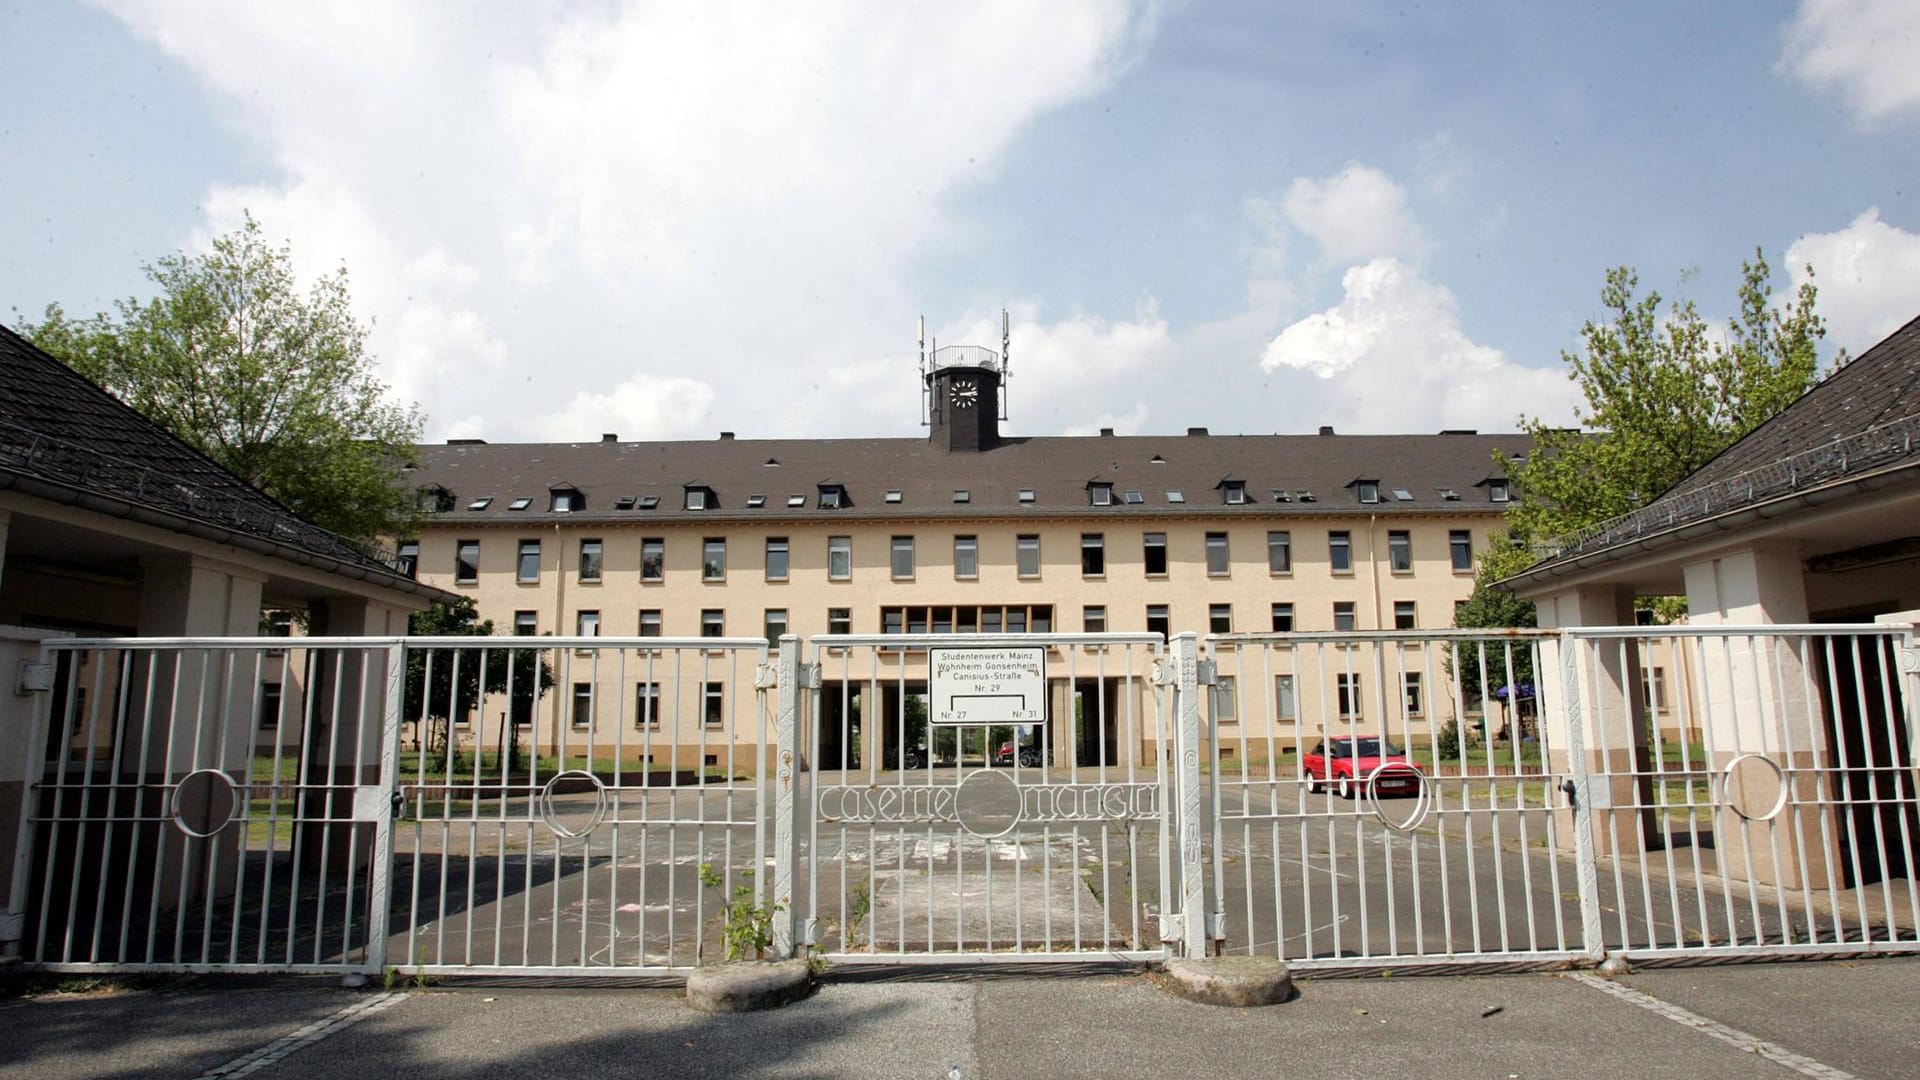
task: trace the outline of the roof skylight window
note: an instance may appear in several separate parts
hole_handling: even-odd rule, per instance
[[[956,504],[963,504],[970,503],[971,499],[969,490],[961,489],[955,489],[952,494],[952,501]]]
[[[884,502],[891,504],[897,504],[902,502],[902,491],[895,489],[885,491]]]
[[[489,496],[475,499],[469,503],[467,509],[470,511],[477,511],[486,509],[493,502],[493,497]]]
[[[1280,503],[1292,501],[1292,494],[1286,489],[1271,489],[1271,495],[1274,502]]]
[[[1035,490],[1030,488],[1018,489],[1017,496],[1017,502],[1024,504],[1030,504],[1035,502],[1036,497]]]
[[[1316,497],[1312,491],[1305,489],[1296,489],[1295,494],[1296,501],[1305,503],[1316,501]]]
[[[636,497],[630,495],[620,497],[615,501],[614,509],[619,510],[629,510],[633,509],[636,503]]]
[[[806,500],[805,494],[795,493],[788,496],[785,503],[789,507],[804,507]]]
[[[1139,505],[1144,503],[1144,497],[1141,491],[1135,490],[1127,490],[1124,494],[1124,500],[1127,505]]]
[[[657,508],[659,501],[659,496],[648,495],[641,498],[639,504],[641,509],[651,510]]]
[[[1455,490],[1451,488],[1439,488],[1439,493],[1443,500],[1448,501],[1460,501],[1460,494]]]
[[[755,493],[748,496],[746,504],[748,508],[757,508],[764,507],[766,502],[766,495]]]
[[[508,509],[514,511],[524,511],[531,505],[532,501],[531,497],[517,497],[509,505]]]
[[[1183,504],[1185,500],[1183,492],[1179,490],[1170,490],[1166,492],[1166,499],[1169,504]]]
[[[1392,489],[1392,493],[1395,499],[1402,501],[1412,501],[1413,497],[1409,490],[1404,488],[1397,487]]]

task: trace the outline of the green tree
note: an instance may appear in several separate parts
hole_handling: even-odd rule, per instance
[[[413,527],[414,497],[401,480],[399,467],[412,453],[423,423],[416,408],[391,403],[365,349],[366,329],[352,316],[345,268],[319,279],[305,294],[296,287],[289,249],[271,247],[250,215],[239,229],[214,240],[210,251],[197,257],[175,252],[143,267],[157,291],[151,300],[120,299],[115,311],[77,319],[50,303],[41,322],[21,325],[23,335],[304,518],[347,537],[367,542],[402,535]]]
[[[423,725],[418,737],[432,769],[445,768],[452,718],[473,714],[485,695],[511,694],[509,712],[515,723],[499,725],[501,760],[506,760],[518,746],[512,728],[530,721],[536,696],[549,690],[554,682],[551,666],[540,658],[538,649],[472,648],[408,648],[405,720]],[[416,636],[468,636],[484,638],[494,636],[492,620],[479,620],[475,601],[462,595],[450,603],[437,602],[409,618],[409,634]]]
[[[1461,628],[1524,628],[1537,626],[1537,611],[1533,602],[1493,587],[1493,583],[1524,570],[1532,558],[1525,549],[1514,544],[1508,533],[1496,532],[1478,560],[1474,589],[1468,601],[1457,609],[1455,625]],[[1453,646],[1448,665],[1457,673],[1464,699],[1469,702],[1481,701],[1483,694],[1507,686],[1536,686],[1531,642],[1521,641],[1505,642],[1491,640],[1484,642],[1464,642]]]
[[[1609,271],[1600,298],[1610,317],[1582,326],[1583,350],[1562,353],[1587,403],[1577,414],[1580,430],[1557,429],[1534,417],[1521,423],[1535,445],[1512,475],[1519,496],[1508,512],[1508,529],[1523,542],[1538,543],[1632,511],[1648,503],[1805,392],[1815,381],[1824,322],[1815,310],[1817,291],[1810,279],[1786,303],[1774,304],[1765,254],[1758,251],[1742,267],[1738,316],[1728,322],[1723,340],[1716,339],[1690,300],[1666,305],[1657,291],[1637,297],[1638,275],[1626,266]]]

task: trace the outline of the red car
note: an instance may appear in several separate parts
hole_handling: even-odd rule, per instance
[[[1302,769],[1309,792],[1318,792],[1330,784],[1341,798],[1351,799],[1364,792],[1367,779],[1378,767],[1386,766],[1375,782],[1379,795],[1401,795],[1417,793],[1420,778],[1418,770],[1401,748],[1381,738],[1353,736],[1332,738],[1316,744],[1302,759]]]

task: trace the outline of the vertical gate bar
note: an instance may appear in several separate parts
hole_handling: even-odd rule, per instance
[[[1196,958],[1206,956],[1206,914],[1209,909],[1206,897],[1202,848],[1203,830],[1218,823],[1203,821],[1200,769],[1200,717],[1197,672],[1197,636],[1190,631],[1178,635],[1172,644],[1178,682],[1175,697],[1179,744],[1177,788],[1181,796],[1179,824],[1182,869],[1181,880],[1182,944],[1185,957]],[[1217,848],[1219,836],[1212,838]]]
[[[122,767],[122,755],[127,734],[127,704],[132,671],[132,650],[122,650],[120,656],[117,697],[112,724],[113,734],[113,750],[108,768],[108,791],[105,832],[100,863],[93,929],[89,942],[89,962],[98,962],[106,908],[106,900],[114,842],[115,820]],[[237,942],[240,889],[236,889],[234,932]],[[237,945],[230,950],[230,961],[237,950]],[[130,839],[130,847],[137,847]]]
[[[1800,752],[1789,735],[1782,747],[1788,762],[1787,785],[1789,823],[1791,828],[1789,842],[1795,850],[1800,886],[1800,902],[1808,944],[1818,944],[1819,935],[1812,893],[1811,874],[1806,851],[1803,808],[1793,786],[1800,770],[1793,765],[1795,755]],[[1790,697],[1784,672],[1790,665],[1783,663],[1776,666],[1776,699],[1780,702],[1783,737],[1792,730],[1792,718],[1787,715],[1787,703]],[[1791,637],[1792,644],[1788,649],[1792,669],[1801,673],[1803,690],[1806,667],[1806,635],[1796,634]],[[1813,734],[1817,729],[1812,723],[1806,727],[1809,744],[1806,754],[1812,759],[1815,741]]]
[[[1605,949],[1599,898],[1598,871],[1592,825],[1591,787],[1592,779],[1586,756],[1586,708],[1579,686],[1579,654],[1586,640],[1564,631],[1560,639],[1562,677],[1561,690],[1566,719],[1570,778],[1574,785],[1574,835],[1578,892],[1581,914],[1583,950],[1590,959],[1597,961],[1604,957]]]
[[[772,901],[785,913],[774,919],[774,953],[779,959],[795,957],[804,938],[801,916],[794,899],[793,877],[798,853],[794,823],[797,770],[800,758],[798,740],[798,706],[801,688],[800,667],[800,641],[790,633],[779,638],[776,682],[778,701],[775,725],[775,762],[777,782],[774,811],[774,867]],[[756,793],[756,821],[765,820],[764,786]]]
[[[1551,781],[1551,755],[1558,745],[1550,740],[1552,725],[1546,722],[1545,711],[1548,704],[1544,694],[1544,651],[1540,639],[1533,639],[1528,645],[1536,688],[1536,734],[1543,786],[1541,808],[1544,814],[1550,894],[1555,927],[1555,950],[1566,951],[1567,942],[1559,867],[1561,855],[1561,846],[1556,823],[1556,791]]]
[[[1694,752],[1692,736],[1688,733],[1694,728],[1695,713],[1693,693],[1680,695],[1680,771],[1685,778],[1686,807],[1689,835],[1689,849],[1694,891],[1695,914],[1698,918],[1703,944],[1709,946],[1713,944],[1713,932],[1705,892],[1706,875],[1700,857],[1701,846],[1692,777]],[[1689,671],[1698,679],[1704,679],[1703,649],[1699,645],[1700,639],[1670,639],[1677,655],[1686,656]],[[1710,718],[1703,715],[1699,755],[1703,766],[1710,766],[1705,747],[1705,725],[1710,724]],[[1700,702],[1703,714],[1708,703],[1703,697]]]
[[[379,771],[379,785],[389,796],[375,825],[374,849],[372,853],[366,966],[369,973],[378,974],[386,969],[390,928],[392,868],[394,854],[393,795],[397,794],[398,750],[405,693],[405,642],[394,639],[385,648],[387,668],[382,713]],[[449,718],[449,738],[451,743],[451,718]]]
[[[83,757],[79,805],[76,812],[73,868],[68,889],[68,904],[64,928],[65,938],[61,958],[62,962],[70,962],[72,958],[78,897],[80,892],[82,866],[85,860],[78,855],[85,850],[89,830],[89,814],[93,810],[95,745],[98,739],[100,702],[107,663],[104,652],[94,664],[93,686],[88,703],[88,715],[83,718],[76,716],[76,725],[82,725],[86,746]]]
[[[1915,697],[1920,694],[1920,652],[1915,652],[1914,632],[1910,628],[1903,631],[1895,630],[1889,642],[1896,660],[1891,672],[1883,671],[1883,686],[1890,697],[1894,696],[1891,689],[1906,670],[1906,692],[1900,696],[1904,714],[1900,719],[1909,739],[1908,771],[1901,776],[1896,787],[1896,796],[1907,805],[1900,810],[1906,856],[1909,899],[1908,915],[1913,924],[1915,940],[1920,940],[1920,886],[1916,886],[1912,839],[1906,835],[1908,813],[1914,804],[1911,748],[1916,735],[1913,723],[1916,711]],[[1888,705],[1889,736],[1894,735],[1895,711],[1891,700]],[[1899,660],[1905,656],[1912,656],[1916,666],[1910,669]],[[1899,743],[1893,742],[1891,751],[1896,761],[1901,757]]]
[[[40,817],[39,790],[46,780],[46,741],[52,725],[52,691],[43,691],[33,711],[32,725],[28,733],[26,766],[23,777],[20,812],[7,907],[0,925],[6,932],[0,943],[0,956],[37,960],[39,955],[28,957],[25,945],[25,924],[38,822]],[[43,645],[40,652],[40,662],[57,671],[56,650]]]
[[[1668,899],[1672,921],[1673,948],[1684,947],[1686,921],[1681,910],[1677,869],[1673,854],[1673,836],[1670,822],[1671,800],[1665,760],[1666,742],[1661,733],[1662,718],[1671,719],[1671,710],[1652,694],[1653,681],[1647,678],[1647,708],[1655,793],[1653,812],[1657,816],[1663,840],[1662,847],[1668,886]],[[1676,640],[1669,635],[1665,640],[1669,661],[1675,654]],[[1644,655],[1651,656],[1652,642],[1649,638]],[[1676,664],[1674,684],[1681,683]],[[1690,777],[1681,782],[1691,785]],[[1690,808],[1687,812],[1691,821],[1692,812]],[[1649,938],[1655,937],[1650,927]]]
[[[1173,727],[1166,690],[1149,677],[1146,690],[1153,697],[1155,732],[1155,777],[1158,795],[1158,821],[1159,889],[1156,897],[1160,918],[1156,933],[1163,950],[1168,950],[1167,917],[1173,897],[1172,886],[1173,790],[1170,784],[1170,758],[1174,750]],[[1148,646],[1146,658],[1150,673],[1153,664],[1163,663],[1162,644]],[[1133,644],[1126,647],[1130,667],[1136,663]]]
[[[156,665],[152,656],[147,656],[141,738],[134,773],[140,781],[132,785],[133,820],[129,831],[131,839],[126,863],[119,944],[115,955],[122,962],[129,962],[128,949],[134,903],[134,882],[141,849],[140,836],[147,817],[142,807],[147,787],[145,780],[148,775],[154,705]],[[262,962],[266,959],[266,934],[268,921],[264,909],[262,913],[259,954]],[[30,753],[44,753],[44,747],[36,751],[30,746]],[[271,883],[271,859],[267,881]],[[156,829],[163,829],[164,825],[156,823]]]
[[[252,798],[261,722],[260,715],[262,671],[265,655],[263,650],[251,649],[252,669],[247,698],[248,722],[243,777],[235,808],[240,828],[235,884],[229,930],[228,965],[240,963],[240,934],[252,820]],[[120,711],[125,714],[125,676],[123,672]],[[118,743],[112,775],[118,779]],[[266,897],[263,893],[261,907],[265,911]]]
[[[1640,671],[1641,704],[1645,704],[1645,656],[1651,639],[1644,637],[1618,638],[1619,652],[1618,663],[1622,678],[1627,684],[1623,689],[1628,733],[1634,744],[1632,756],[1633,795],[1631,805],[1636,853],[1636,863],[1640,884],[1645,936],[1649,949],[1658,948],[1657,920],[1654,908],[1651,877],[1648,870],[1647,832],[1643,816],[1650,807],[1643,804],[1642,781],[1650,782],[1640,762],[1640,741],[1639,722],[1643,714],[1634,707],[1634,671]]]

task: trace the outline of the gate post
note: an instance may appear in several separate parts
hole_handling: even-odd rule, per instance
[[[21,771],[19,814],[9,876],[9,886],[4,909],[0,909],[0,958],[37,960],[41,957],[27,955],[24,934],[40,808],[39,788],[46,778],[45,748],[52,721],[52,679],[56,668],[52,651],[41,644],[37,650],[20,649],[22,653],[39,657],[36,664],[21,658],[15,692],[26,700],[14,702],[26,724]]]
[[[386,674],[381,726],[379,785],[387,793],[387,805],[382,808],[375,825],[374,849],[372,853],[367,952],[370,975],[386,971],[391,917],[391,891],[394,857],[394,817],[399,807],[397,758],[405,696],[406,668],[406,646],[403,640],[393,640],[385,650]]]
[[[1200,776],[1200,705],[1198,687],[1197,634],[1188,632],[1176,636],[1170,644],[1175,676],[1174,710],[1176,727],[1175,788],[1178,798],[1177,836],[1180,865],[1180,942],[1183,955],[1192,959],[1207,956],[1207,911],[1203,862],[1203,805]]]
[[[1597,860],[1592,817],[1592,782],[1590,764],[1585,745],[1587,723],[1580,688],[1579,658],[1583,641],[1562,631],[1558,639],[1561,656],[1561,696],[1568,736],[1569,797],[1572,801],[1577,885],[1581,917],[1583,949],[1590,958],[1598,962],[1605,957],[1604,932],[1600,907]]]
[[[784,960],[796,955],[802,936],[799,932],[802,917],[795,907],[793,882],[797,855],[797,833],[794,827],[796,771],[800,756],[798,750],[798,702],[801,689],[798,636],[785,634],[779,639],[776,678],[778,701],[775,728],[775,755],[776,779],[774,818],[774,874],[772,902],[780,907],[773,923],[774,955]]]

